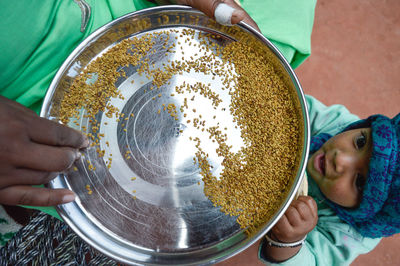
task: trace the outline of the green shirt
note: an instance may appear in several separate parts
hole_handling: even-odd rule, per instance
[[[0,94],[24,105],[39,113],[44,96],[55,74],[64,61],[73,50],[80,43],[91,33],[105,24],[125,14],[155,5],[145,0],[85,0],[91,6],[91,16],[85,31],[81,33],[81,10],[78,4],[72,0],[19,0],[17,1],[2,1],[0,11],[0,74]],[[276,45],[293,67],[297,66],[307,58],[311,50],[310,44],[316,0],[241,0],[242,5],[255,20],[263,33],[267,37]],[[54,208],[38,208],[44,211],[59,218]]]
[[[259,254],[259,258],[268,265],[277,265],[294,266],[305,265],[309,266],[314,265],[349,265],[358,255],[366,253],[372,250],[379,243],[380,238],[374,239],[361,236],[355,229],[345,222],[340,219],[336,214],[325,202],[317,185],[312,178],[307,175],[309,187],[308,194],[316,200],[318,209],[318,222],[316,226],[307,236],[305,244],[303,245],[298,254],[286,261],[278,264],[270,264],[264,257],[262,253],[264,242],[260,245]],[[323,132],[331,135],[335,135],[342,131],[349,124],[360,119],[356,115],[352,114],[342,105],[333,105],[328,107],[323,104],[311,96],[305,96],[309,110],[311,134],[313,136]]]

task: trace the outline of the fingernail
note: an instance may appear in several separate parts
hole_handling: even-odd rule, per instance
[[[243,20],[243,18],[241,16],[241,12],[238,10],[234,10],[232,14],[231,21],[232,24],[236,24]]]
[[[76,150],[75,156],[75,160],[79,160],[77,159],[81,158],[81,152],[77,151]]]
[[[71,202],[75,200],[75,195],[73,194],[67,194],[63,196],[62,201],[63,203],[67,203]]]

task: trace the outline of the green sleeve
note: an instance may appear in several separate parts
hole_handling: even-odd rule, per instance
[[[143,0],[86,0],[91,7],[91,16],[84,33],[80,32],[81,22],[81,10],[78,4],[74,1],[55,0],[51,1],[33,0],[20,0],[15,2],[11,1],[2,1],[0,11],[0,67],[0,94],[24,105],[39,113],[45,93],[58,69],[75,47],[94,31],[105,24],[121,16],[139,9],[155,5]]]
[[[320,133],[327,133],[331,135],[335,135],[343,130],[347,126],[351,123],[359,120],[359,117],[349,112],[349,111],[345,106],[336,104],[337,105],[326,106],[312,96],[306,95],[306,99],[310,121],[311,137]]]
[[[242,6],[255,21],[258,25],[261,31],[281,52],[294,69],[299,65],[311,54],[311,35],[314,19],[314,15],[316,0],[241,0]]]
[[[259,248],[259,259],[266,264],[271,265],[294,266],[305,265],[309,266],[318,265],[350,265],[359,255],[367,253],[376,247],[380,240],[381,239],[363,238],[362,237],[358,239],[352,236],[352,232],[344,233],[339,226],[339,228],[333,228],[329,230],[324,229],[317,226],[314,230],[309,233],[305,243],[297,254],[285,262],[277,263],[272,263],[267,260],[262,252],[263,248],[266,243],[262,242]]]

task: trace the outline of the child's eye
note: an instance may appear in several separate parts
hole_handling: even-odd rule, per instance
[[[366,181],[365,177],[361,174],[357,174],[356,181],[356,187],[359,192],[362,192],[364,188]]]
[[[359,150],[360,149],[365,146],[366,142],[366,137],[364,132],[360,132],[362,133],[356,137],[355,142],[356,142],[356,146]]]

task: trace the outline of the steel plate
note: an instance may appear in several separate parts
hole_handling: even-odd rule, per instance
[[[301,117],[303,136],[298,169],[284,201],[276,215],[250,235],[246,234],[236,222],[236,218],[225,215],[204,196],[199,166],[193,163],[195,148],[189,137],[199,137],[207,149],[214,174],[218,176],[221,159],[215,153],[216,146],[203,134],[186,121],[192,117],[174,119],[166,112],[156,113],[161,105],[169,103],[182,104],[183,96],[171,96],[176,85],[198,80],[211,84],[211,88],[220,94],[227,109],[230,101],[230,94],[220,89],[222,81],[201,73],[185,73],[172,77],[170,84],[163,85],[161,98],[156,90],[150,90],[153,81],[139,74],[134,66],[127,69],[127,77],[119,79],[116,85],[124,97],[110,99],[110,103],[117,107],[125,114],[127,119],[108,118],[104,113],[97,114],[96,118],[100,124],[100,132],[105,135],[100,140],[100,149],[105,149],[106,153],[104,157],[97,156],[96,147],[88,148],[81,159],[76,163],[77,170],[60,175],[48,185],[53,188],[69,188],[77,194],[75,202],[58,206],[58,212],[74,231],[88,243],[105,254],[121,262],[131,264],[208,264],[220,261],[240,252],[252,244],[268,231],[287,208],[297,189],[303,176],[308,152],[309,132],[307,109],[301,87],[293,71],[280,53],[266,38],[244,23],[232,27],[220,26],[200,12],[187,7],[169,6],[147,9],[126,15],[98,29],[74,50],[59,70],[50,86],[40,116],[58,121],[59,105],[64,93],[83,69],[96,58],[124,39],[172,29],[180,32],[185,29],[192,29],[199,33],[211,33],[219,36],[218,45],[224,46],[233,41],[247,42],[246,37],[257,41],[292,91]],[[228,128],[230,144],[237,150],[242,144],[239,130],[235,128],[231,117],[217,111],[209,112],[212,108],[208,102],[196,97],[192,103],[208,122],[212,120],[211,116],[217,115],[217,122]],[[185,44],[179,33],[171,31],[171,41],[183,43],[184,49],[168,56],[160,56],[164,53],[161,41],[155,43],[157,53],[145,55],[156,68],[176,56],[194,56],[196,51],[190,46]],[[80,121],[71,121],[68,125],[79,130],[90,127],[90,120],[83,117],[87,110],[82,110]],[[106,158],[113,157],[112,167],[108,170]],[[88,169],[90,163],[96,170]]]

